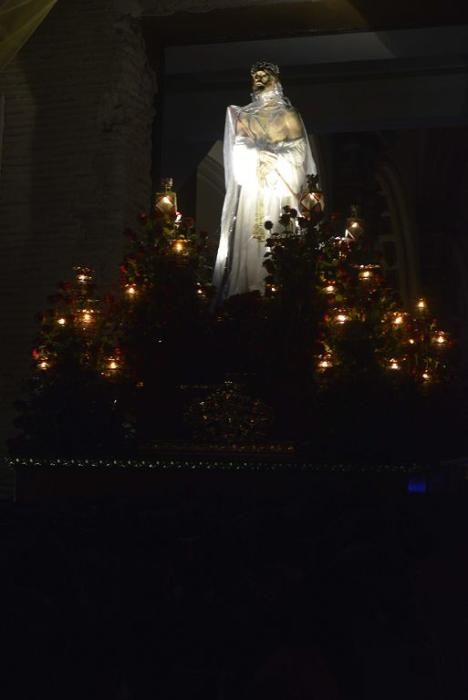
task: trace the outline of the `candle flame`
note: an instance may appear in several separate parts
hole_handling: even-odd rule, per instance
[[[177,254],[183,253],[185,248],[186,242],[185,240],[177,239],[173,244],[173,248],[174,252],[179,253]]]
[[[424,298],[420,298],[417,302],[416,304],[416,308],[421,312],[426,310],[427,308],[427,304]]]

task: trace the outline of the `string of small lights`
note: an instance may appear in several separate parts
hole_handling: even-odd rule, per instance
[[[119,469],[133,471],[170,471],[181,472],[232,471],[263,472],[290,471],[308,472],[361,473],[376,472],[385,473],[418,473],[425,470],[420,464],[379,464],[375,465],[363,464],[321,464],[297,461],[272,461],[229,459],[174,459],[168,458],[152,459],[86,459],[66,458],[46,459],[24,458],[17,457],[5,460],[10,469],[28,468],[40,470],[59,470],[76,469],[86,471],[112,470]]]

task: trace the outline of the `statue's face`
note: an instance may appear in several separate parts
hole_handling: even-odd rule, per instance
[[[264,90],[273,88],[273,87],[276,82],[275,78],[272,74],[265,70],[258,70],[252,74],[252,83],[254,92],[259,92]]]

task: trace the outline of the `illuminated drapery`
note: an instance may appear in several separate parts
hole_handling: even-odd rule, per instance
[[[15,57],[18,52],[45,18],[58,0],[0,0],[0,70]]]
[[[301,192],[308,174],[316,173],[316,167],[302,121],[283,94],[279,83],[275,88],[253,96],[253,102],[242,108],[230,106],[227,111],[224,144],[224,163],[226,183],[226,194],[222,215],[220,240],[215,266],[213,283],[217,290],[218,301],[234,295],[254,291],[264,292],[264,282],[266,271],[264,265],[266,231],[264,227],[265,220],[278,221],[284,206],[298,208]]]

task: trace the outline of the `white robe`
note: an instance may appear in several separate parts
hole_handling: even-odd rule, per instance
[[[217,290],[218,302],[233,295],[254,291],[264,292],[264,281],[267,273],[263,265],[267,233],[263,223],[269,219],[276,226],[285,205],[298,209],[300,195],[304,188],[307,174],[316,174],[316,169],[302,121],[302,136],[293,140],[269,141],[266,128],[264,138],[236,135],[236,126],[240,117],[245,116],[248,120],[255,119],[267,100],[272,119],[279,118],[292,108],[279,87],[272,91],[254,97],[254,101],[245,107],[230,106],[227,110],[224,143],[224,159],[226,190],[222,216],[220,241],[215,266],[213,283]]]

